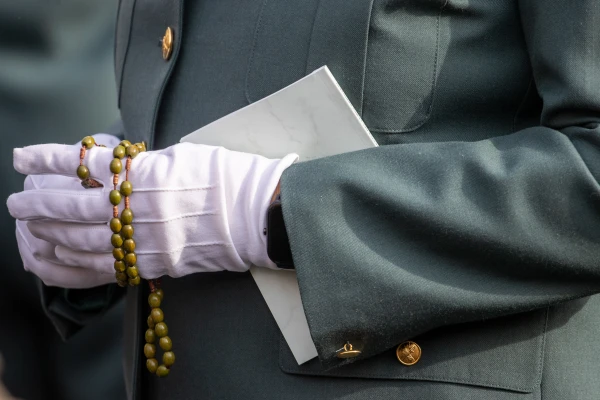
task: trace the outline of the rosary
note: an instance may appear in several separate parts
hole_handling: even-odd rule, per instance
[[[130,207],[130,196],[133,192],[133,185],[128,179],[132,161],[140,152],[147,151],[144,143],[133,144],[127,140],[123,140],[113,150],[113,159],[108,167],[113,175],[113,189],[109,194],[109,200],[113,207],[113,216],[109,223],[110,228],[113,233],[110,240],[113,247],[114,267],[117,284],[121,287],[139,285],[141,280],[138,269],[135,248],[133,221],[134,215]],[[164,313],[160,307],[164,294],[160,286],[160,279],[147,280],[151,291],[148,300],[151,310],[147,320],[148,328],[145,333],[144,353],[147,359],[146,366],[149,372],[163,378],[168,375],[170,368],[175,363],[175,356],[172,350],[172,342],[168,334],[168,328],[164,320]],[[85,152],[95,146],[106,147],[96,143],[94,137],[88,136],[81,141],[80,159],[77,174],[84,188],[96,188],[104,186],[90,177],[90,171],[84,164]],[[156,357],[156,341],[158,337],[158,344],[163,351],[162,362],[160,366]],[[125,179],[118,188],[119,175],[123,169],[123,159],[125,159]],[[124,199],[124,207],[119,218],[119,205]]]

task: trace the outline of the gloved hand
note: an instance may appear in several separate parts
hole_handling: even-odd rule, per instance
[[[268,204],[283,171],[298,158],[293,153],[280,160],[272,160],[256,155],[230,151],[223,148],[183,143],[158,151],[140,153],[133,161],[129,177],[134,193],[130,196],[139,272],[143,278],[152,279],[165,275],[180,277],[191,273],[223,270],[246,271],[251,264],[276,268],[267,256],[264,230]],[[26,222],[33,236],[55,246],[55,262],[68,266],[78,267],[114,277],[111,236],[108,222],[112,216],[112,206],[107,198],[112,186],[112,174],[108,167],[112,158],[112,148],[95,147],[87,152],[84,163],[90,169],[91,177],[103,183],[105,187],[97,189],[82,189],[75,174],[79,157],[79,147],[49,144],[28,147],[14,150],[14,168],[24,174],[57,174],[66,176],[70,183],[28,190],[11,195],[8,200],[8,208],[13,217]],[[59,286],[71,283],[54,277],[47,279]],[[52,266],[43,266],[44,275]],[[43,274],[28,266],[35,274]]]
[[[16,234],[17,242],[24,268],[38,276],[47,286],[61,286],[67,288],[86,288],[114,282],[114,273],[103,273],[87,269],[78,265],[72,266],[63,264],[55,255],[55,245],[46,241],[34,237],[29,230],[25,221],[16,220]],[[42,190],[46,189],[55,190],[81,190],[80,180],[60,175],[50,174],[48,175],[30,175],[25,179],[24,190]],[[97,141],[112,147],[117,145],[121,141],[117,137],[106,134],[97,134],[93,136]],[[79,143],[73,146],[77,151],[80,147]]]

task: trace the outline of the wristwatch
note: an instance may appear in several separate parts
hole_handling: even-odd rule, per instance
[[[267,243],[267,252],[268,256],[279,268],[286,269],[294,269],[292,255],[287,232],[285,226],[281,204],[280,185],[278,185],[273,196],[267,211],[267,225],[266,229]]]

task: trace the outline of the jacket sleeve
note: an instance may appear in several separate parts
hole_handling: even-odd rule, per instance
[[[544,104],[540,125],[508,135],[478,142],[455,142],[391,145],[297,164],[286,170],[282,178],[282,204],[306,316],[321,362],[328,368],[380,353],[411,337],[442,326],[524,312],[600,292],[600,33],[600,6],[596,0],[568,1],[520,0],[520,12],[537,88]],[[362,356],[344,361],[336,359],[335,353],[348,339],[364,343]]]

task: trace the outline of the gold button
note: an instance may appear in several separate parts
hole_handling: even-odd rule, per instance
[[[169,59],[171,55],[173,46],[173,32],[171,28],[167,27],[165,34],[162,40],[162,54],[163,58],[165,61]]]
[[[410,366],[416,364],[420,360],[422,352],[420,346],[414,342],[408,341],[401,344],[397,347],[396,354],[398,359],[403,365]]]
[[[361,354],[361,351],[359,350],[354,349],[352,344],[348,342],[347,342],[342,349],[338,350],[336,355],[338,356],[336,357],[343,359],[356,357]]]

